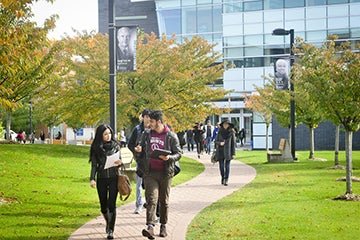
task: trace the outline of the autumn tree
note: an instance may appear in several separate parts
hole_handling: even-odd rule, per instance
[[[207,116],[214,113],[220,113],[220,109],[215,108],[210,101],[223,98],[228,91],[221,89],[213,89],[205,85],[213,82],[222,76],[223,70],[223,64],[214,64],[220,55],[211,51],[213,46],[200,37],[185,40],[183,43],[177,43],[175,36],[169,39],[164,36],[160,39],[153,35],[144,34],[138,37],[137,50],[137,72],[117,73],[117,126],[134,125],[138,120],[139,113],[145,108],[162,109],[168,123],[177,130],[185,129],[196,121],[203,120]],[[70,73],[63,77],[57,89],[58,95],[43,96],[59,100],[54,108],[64,122],[77,122],[86,125],[96,124],[100,121],[109,122],[109,97],[108,40],[107,35],[97,34],[80,34],[76,37],[64,39],[66,54],[74,56],[70,69]]]
[[[336,41],[336,37],[332,36],[319,48],[304,42],[300,42],[295,52],[299,57],[299,62],[295,64],[294,69],[295,73],[294,75],[296,83],[301,85],[317,103],[322,112],[326,114],[326,118],[333,122],[334,124],[341,123],[346,131],[345,147],[346,155],[346,191],[344,196],[340,196],[340,198],[351,198],[354,196],[352,192],[352,138],[353,132],[358,130],[360,125],[360,83],[359,79],[360,73],[360,53],[352,51],[350,43],[346,42],[339,44]]]
[[[269,103],[266,99],[270,98],[269,97],[268,95],[264,97],[264,94],[271,94],[271,92],[261,91],[260,90],[261,94],[259,92],[259,87],[255,87],[259,94],[254,94],[245,97],[245,107],[260,115],[264,121],[266,126],[266,151],[269,151],[269,146],[268,142],[269,138],[269,127],[271,123],[272,119],[273,113],[270,106],[269,107]]]
[[[47,82],[52,79],[48,77],[60,66],[52,61],[61,48],[60,44],[52,43],[47,40],[47,33],[54,28],[55,15],[46,20],[43,27],[39,27],[33,22],[28,20],[33,16],[31,10],[31,4],[36,1],[25,0],[13,1],[9,0],[1,2],[0,7],[0,66],[0,107],[6,112],[7,118],[6,128],[9,132],[11,123],[11,113],[17,108],[21,107],[23,103],[35,97],[39,92],[42,86],[46,86]]]
[[[121,92],[131,98],[123,98],[119,97],[119,106],[124,110],[121,112],[133,112],[129,117],[137,117],[137,113],[146,107],[163,110],[169,124],[179,130],[183,130],[190,126],[197,121],[201,121],[211,114],[220,112],[210,102],[224,97],[227,92],[223,89],[213,89],[206,85],[222,77],[223,71],[223,64],[215,64],[220,55],[216,52],[213,52],[213,45],[202,38],[195,36],[191,39],[186,39],[181,43],[176,42],[175,36],[168,39],[164,34],[161,38],[157,38],[154,34],[144,34],[138,42],[137,49],[137,72],[132,74],[120,74],[118,75]]]

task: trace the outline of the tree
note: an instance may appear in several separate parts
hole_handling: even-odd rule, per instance
[[[295,77],[295,81],[303,86],[305,91],[308,91],[311,96],[317,102],[323,113],[326,113],[326,118],[336,124],[340,123],[344,126],[346,133],[345,145],[346,147],[346,191],[344,197],[352,197],[352,138],[353,132],[358,130],[360,125],[360,111],[358,110],[360,106],[360,83],[359,79],[360,73],[360,53],[352,51],[350,43],[346,42],[338,44],[335,36],[330,36],[326,42],[319,48],[313,45],[301,41],[295,51],[299,56],[299,62],[294,65]]]
[[[215,64],[215,60],[219,58],[219,54],[212,52],[213,45],[209,44],[202,38],[195,37],[182,43],[176,43],[175,36],[169,39],[164,36],[159,40],[155,35],[140,34],[137,43],[137,72],[117,73],[117,125],[120,126],[137,123],[139,114],[144,108],[163,109],[168,124],[177,130],[187,129],[187,127],[213,113],[219,113],[223,110],[218,109],[208,102],[223,98],[228,91],[221,89],[212,89],[205,84],[213,82],[222,76],[223,70],[223,64]],[[86,125],[96,124],[100,121],[109,122],[109,92],[108,49],[108,36],[100,34],[89,34],[85,33],[73,38],[63,39],[66,49],[65,55],[76,57],[69,65],[70,73],[63,77],[57,87],[57,95],[44,95],[44,97],[53,98],[52,102],[57,101],[55,108],[64,122],[77,122]],[[67,100],[59,102],[59,97]]]
[[[248,97],[247,95],[245,98],[245,104],[246,108],[250,109],[255,112],[259,114],[263,119],[266,125],[266,151],[269,151],[269,146],[268,142],[269,136],[269,127],[272,120],[272,117],[273,113],[270,106],[268,101],[265,100],[270,98],[268,97],[270,96],[264,96],[264,94],[269,94],[269,92],[260,90],[258,86],[254,88],[260,93],[261,91],[261,94],[253,94]]]
[[[48,41],[46,35],[54,26],[56,16],[53,16],[46,20],[43,27],[37,27],[35,23],[28,20],[32,17],[31,8],[32,0],[20,0],[18,1],[2,1],[0,8],[0,66],[0,107],[3,108],[7,115],[7,122],[6,127],[8,132],[10,130],[11,120],[11,113],[17,108],[22,107],[22,102],[26,99],[30,99],[38,93],[42,86],[46,86],[49,77],[59,66],[53,62],[54,58],[61,48],[60,44],[52,43]]]
[[[118,75],[120,90],[125,96],[130,96],[130,98],[119,98],[119,105],[123,113],[132,113],[128,116],[136,121],[139,112],[146,107],[154,108],[163,110],[167,121],[170,125],[180,131],[186,129],[194,123],[205,118],[211,114],[221,112],[209,102],[223,98],[227,92],[223,89],[213,89],[206,85],[213,82],[222,76],[223,70],[223,64],[215,64],[216,60],[221,56],[217,53],[212,51],[214,45],[210,44],[202,38],[196,36],[191,39],[185,39],[183,43],[177,43],[175,36],[169,39],[163,35],[160,39],[154,34],[145,34],[139,37],[137,48],[137,73],[121,74]]]

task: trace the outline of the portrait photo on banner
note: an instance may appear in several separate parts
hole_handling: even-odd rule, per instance
[[[288,90],[289,88],[290,83],[289,82],[290,64],[289,65],[290,61],[288,58],[279,58],[274,60],[274,76],[275,90]]]
[[[116,72],[129,72],[136,71],[136,42],[137,26],[121,26],[116,28]]]

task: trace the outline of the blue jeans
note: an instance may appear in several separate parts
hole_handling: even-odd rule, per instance
[[[136,203],[136,208],[137,208],[143,205],[142,198],[142,189],[143,191],[142,185],[143,179],[137,175],[136,176],[136,201],[135,205]]]
[[[209,155],[211,151],[211,147],[212,137],[207,137],[206,140],[206,151]]]
[[[221,160],[219,160],[219,167],[222,180],[223,179],[227,179],[229,178],[230,166],[230,161],[227,161],[223,159]]]

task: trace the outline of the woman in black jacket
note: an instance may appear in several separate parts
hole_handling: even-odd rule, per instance
[[[216,158],[219,162],[219,166],[221,177],[221,184],[225,185],[226,186],[228,185],[228,181],[230,170],[230,162],[235,156],[235,145],[236,143],[235,136],[233,128],[234,127],[232,123],[230,123],[228,119],[224,119],[220,125],[220,128],[217,135],[215,140],[216,148]]]
[[[122,164],[120,153],[120,144],[115,138],[112,128],[108,125],[102,123],[96,130],[94,141],[91,145],[90,154],[91,171],[90,178],[90,184],[92,188],[97,188],[101,211],[106,221],[106,231],[108,239],[113,239],[113,235],[116,217],[116,201],[118,193],[117,184],[118,186],[118,178],[117,174],[119,166]],[[105,169],[105,165],[107,160],[107,156],[111,156],[119,151],[119,159],[115,161],[110,167]],[[95,180],[95,175],[96,177],[96,183]]]

